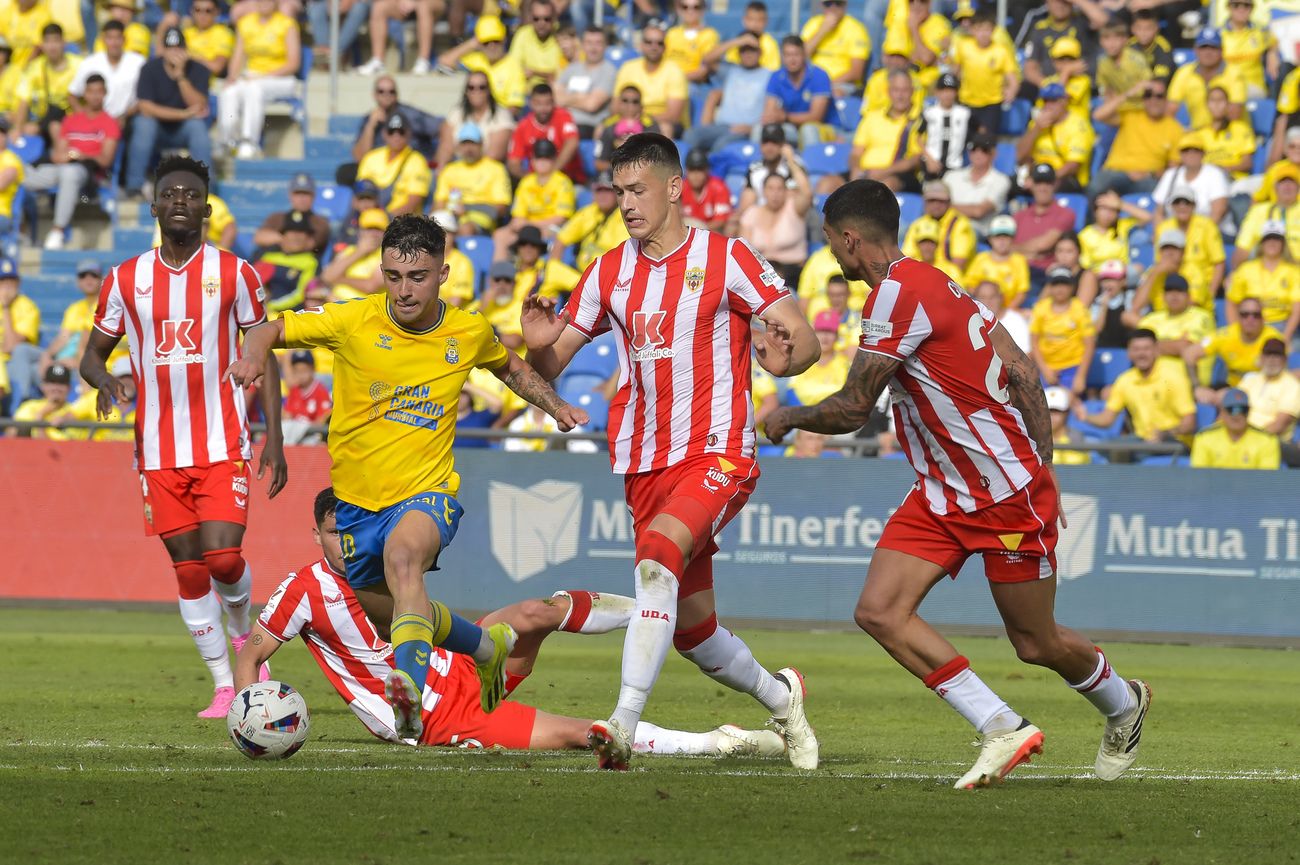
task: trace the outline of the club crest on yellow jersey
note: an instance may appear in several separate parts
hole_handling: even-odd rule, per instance
[[[449,364],[453,365],[458,363],[460,359],[459,346],[459,341],[453,337],[446,338],[445,349],[445,361]]]

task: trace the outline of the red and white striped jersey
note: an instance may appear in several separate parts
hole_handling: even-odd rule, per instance
[[[790,293],[772,267],[746,241],[691,227],[682,245],[660,261],[642,254],[638,241],[628,240],[591,262],[566,305],[572,326],[589,339],[608,330],[616,330],[621,370],[618,391],[611,404],[608,430],[610,455],[614,473],[636,473],[665,468],[687,457],[710,453],[753,456],[755,440],[751,392],[750,319]]]
[[[138,396],[135,425],[137,464],[142,471],[199,466],[252,457],[243,391],[222,378],[227,368],[239,355],[239,331],[265,321],[264,292],[259,278],[250,265],[233,254],[206,243],[180,269],[167,266],[156,248],[113,267],[102,285],[94,325],[109,336],[127,337]]]
[[[378,738],[397,742],[393,710],[384,697],[384,679],[395,666],[391,645],[380,637],[344,577],[334,572],[324,558],[291,574],[276,589],[259,615],[259,623],[275,638],[283,643],[300,636],[329,682],[366,727]],[[442,686],[452,667],[452,653],[435,646],[430,657],[428,680],[422,696],[422,712],[428,728],[432,729],[431,717],[442,698]]]
[[[860,350],[886,355],[903,362],[889,383],[898,439],[920,478],[920,485],[931,511],[942,516],[956,509],[969,513],[1002,501],[1028,484],[1041,464],[1019,411],[1009,403],[1007,375],[989,337],[997,318],[938,269],[909,257],[893,262],[885,280],[869,295],[862,312]]]

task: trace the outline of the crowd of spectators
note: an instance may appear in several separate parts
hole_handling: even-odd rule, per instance
[[[756,418],[782,402],[816,402],[840,386],[853,352],[866,285],[844,281],[822,240],[817,203],[847,179],[869,176],[897,190],[904,213],[903,251],[943,270],[995,312],[1040,369],[1061,444],[1128,438],[1186,446],[1195,465],[1263,467],[1300,463],[1294,435],[1300,387],[1288,361],[1300,344],[1300,72],[1278,31],[1300,33],[1296,0],[1048,0],[1040,6],[1011,0],[1005,21],[990,0],[815,0],[789,33],[773,32],[765,3],[749,2],[727,32],[715,30],[703,0],[638,0],[594,26],[592,0],[344,0],[338,49],[343,65],[373,79],[373,103],[359,120],[350,160],[337,175],[351,190],[351,210],[334,225],[313,211],[316,187],[308,173],[291,178],[286,210],[268,215],[245,252],[266,282],[272,313],[380,291],[379,241],[390,218],[405,212],[431,212],[452,234],[446,299],[482,310],[509,346],[520,346],[518,307],[531,291],[564,299],[592,258],[626,238],[608,169],[611,152],[631,134],[654,129],[677,140],[683,156],[681,206],[689,224],[746,238],[790,284],[823,343],[823,362],[791,382],[755,379]],[[115,0],[93,20],[61,0],[14,0],[0,15],[0,235],[11,227],[16,189],[54,193],[46,250],[65,246],[76,205],[99,185],[121,183],[124,197],[147,196],[149,169],[164,148],[184,148],[198,158],[259,159],[266,105],[296,92],[299,71],[329,39],[327,0],[197,0],[166,12]],[[77,383],[61,381],[77,361],[90,311],[73,309],[43,349],[36,307],[21,292],[15,263],[0,260],[0,388],[13,416],[73,417]],[[443,117],[402,102],[389,68],[390,37],[414,20],[416,75],[463,75],[462,95]],[[303,429],[328,417],[329,357],[284,357],[286,394]],[[473,380],[460,412],[464,426],[545,425],[489,380]],[[209,238],[231,246],[236,226],[215,194]],[[896,452],[884,401],[868,429],[886,456]],[[835,446],[808,434],[787,449],[793,455],[841,455]],[[41,139],[40,157],[23,161],[8,148],[9,133]],[[615,381],[607,374],[584,384],[594,400],[607,400]],[[1102,459],[1081,449],[1065,459]]]

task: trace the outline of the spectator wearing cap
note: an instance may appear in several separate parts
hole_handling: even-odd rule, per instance
[[[1201,129],[1209,124],[1210,116],[1206,105],[1209,89],[1217,85],[1224,88],[1232,104],[1231,115],[1236,118],[1241,116],[1246,98],[1246,85],[1239,72],[1224,62],[1220,30],[1208,25],[1199,31],[1195,40],[1195,60],[1180,66],[1174,73],[1169,85],[1168,95],[1171,102],[1186,108],[1192,129]]]
[[[1237,388],[1230,388],[1223,394],[1218,422],[1194,436],[1191,452],[1191,466],[1195,468],[1275,470],[1281,466],[1280,444],[1277,436],[1251,426],[1249,420],[1251,406],[1248,394]]]
[[[994,40],[996,19],[991,9],[982,9],[970,18],[970,38],[954,41],[950,59],[960,78],[958,96],[960,103],[970,109],[970,126],[973,131],[979,130],[996,137],[1001,127],[1002,105],[1011,103],[1019,88],[1019,69],[1012,49],[1002,42]]]
[[[1076,282],[1074,274],[1064,267],[1048,270],[1044,295],[1033,307],[1030,319],[1031,355],[1045,384],[1069,387],[1074,394],[1083,393],[1096,342],[1096,330],[1088,310],[1075,295]]]
[[[361,75],[376,75],[385,71],[383,60],[386,52],[390,21],[403,22],[414,15],[417,49],[411,73],[417,75],[428,75],[433,69],[430,59],[433,52],[435,5],[431,0],[373,0],[369,6],[369,30],[371,46],[371,60],[356,69]],[[399,31],[405,39],[404,28]]]
[[[592,202],[577,211],[560,229],[552,245],[552,257],[563,261],[567,247],[576,246],[576,268],[581,272],[600,255],[612,249],[629,237],[619,209],[610,174],[602,172],[594,181]]]
[[[35,421],[47,423],[48,427],[17,431],[21,437],[43,438],[58,441],[64,441],[86,437],[84,430],[64,430],[61,425],[75,419],[69,399],[71,392],[71,370],[61,363],[54,363],[47,368],[41,378],[40,389],[41,397],[24,400],[16,409],[13,416],[15,421]]]
[[[998,142],[996,136],[985,132],[976,132],[969,138],[968,155],[968,166],[945,172],[943,180],[950,190],[952,209],[969,219],[978,236],[988,236],[992,219],[1006,206],[1011,186],[1011,179],[992,166]]]
[[[233,52],[235,37],[233,29],[219,19],[220,7],[217,0],[193,0],[189,7],[189,22],[182,29],[191,57],[208,68],[212,81],[225,76]],[[165,13],[156,30],[154,54],[160,53],[163,47],[162,38],[168,29],[182,26],[182,18],[176,11]],[[313,26],[313,33],[328,32],[328,28],[321,30]],[[352,0],[344,0],[344,6]]]
[[[866,28],[859,20],[846,13],[846,0],[821,0],[821,13],[810,17],[799,34],[812,64],[826,72],[837,96],[853,95],[861,88],[871,50],[871,40]]]
[[[750,163],[746,176],[746,187],[742,189],[737,210],[737,216],[756,203],[762,203],[765,199],[764,190],[767,177],[771,174],[776,174],[785,179],[788,187],[792,182],[793,169],[791,161],[784,155],[792,149],[786,145],[787,140],[784,128],[781,124],[771,123],[762,127],[760,137],[759,158]]]
[[[1103,104],[1113,103],[1111,110],[1122,116],[1126,113],[1143,111],[1143,95],[1147,86],[1154,78],[1149,63],[1140,51],[1130,45],[1130,25],[1127,19],[1117,16],[1110,19],[1100,30],[1099,39],[1100,52],[1096,67],[1096,81]]]
[[[127,402],[126,407],[113,401],[107,416],[100,417],[98,405],[98,390],[91,388],[83,388],[81,394],[70,404],[71,418],[78,421],[92,421],[120,426],[116,428],[108,427],[93,430],[88,437],[93,441],[124,441],[133,442],[135,437],[134,426],[136,410],[137,391],[130,358],[125,346],[119,345],[120,354],[116,350],[110,358],[108,368],[112,376],[121,383]],[[77,437],[86,438],[83,430]]]
[[[184,148],[196,160],[211,162],[211,147],[206,122],[209,112],[209,69],[189,56],[182,30],[173,26],[163,33],[161,53],[147,61],[141,69],[137,89],[137,113],[133,119],[126,163],[124,185],[129,195],[151,198],[143,187],[146,175],[164,148]]]
[[[890,102],[888,81],[890,73],[894,70],[902,70],[911,75],[913,82],[913,110],[919,113],[924,107],[926,91],[919,83],[907,55],[895,53],[885,53],[880,68],[875,69],[868,77],[863,98],[862,111],[888,109]]]
[[[17,91],[10,127],[28,134],[41,134],[48,123],[62,119],[72,108],[69,90],[83,58],[67,53],[62,26],[57,23],[49,23],[42,29],[41,53],[28,63]]]
[[[1166,93],[1166,83],[1159,79],[1142,82],[1141,88],[1106,97],[1093,113],[1095,122],[1119,126],[1111,149],[1102,167],[1091,180],[1090,191],[1095,195],[1111,189],[1121,195],[1153,191],[1161,175],[1178,160],[1179,144],[1185,134],[1184,128],[1172,115]],[[1141,98],[1141,109],[1128,108],[1129,93]]]
[[[276,9],[276,0],[255,0],[252,12],[241,17],[236,24],[236,40],[225,83],[219,97],[219,138],[226,146],[234,149],[237,159],[251,159],[260,157],[260,142],[263,130],[266,104],[295,95],[298,91],[297,75],[301,62],[301,35],[297,21]]]
[[[1217,403],[1216,393],[1225,384],[1234,388],[1245,374],[1259,369],[1259,362],[1263,346],[1271,339],[1282,339],[1282,334],[1274,328],[1264,324],[1262,304],[1257,298],[1247,298],[1236,305],[1235,323],[1221,327],[1201,344],[1190,346],[1184,353],[1184,360],[1193,374],[1200,373],[1198,377],[1203,387],[1197,387],[1197,402]],[[1205,375],[1206,366],[1222,360],[1225,373],[1221,381],[1215,374]],[[1208,364],[1200,364],[1203,358],[1208,359]]]
[[[76,266],[76,286],[83,296],[69,305],[64,312],[59,331],[42,352],[38,362],[38,371],[42,375],[51,364],[59,362],[70,368],[79,368],[82,355],[93,325],[102,278],[102,268],[96,260],[87,258],[78,262]],[[114,351],[114,357],[126,354],[119,349]]]
[[[706,56],[721,41],[718,32],[704,22],[704,0],[675,0],[677,23],[668,29],[665,35],[665,59],[678,66],[691,83],[707,83],[711,71],[705,60]]]
[[[1201,130],[1202,139],[1206,146],[1205,162],[1223,169],[1235,186],[1252,172],[1254,154],[1258,147],[1253,129],[1250,123],[1244,120],[1232,118],[1229,113],[1229,104],[1226,91],[1220,84],[1209,88],[1207,96],[1207,109],[1211,118],[1209,124]]]
[[[997,321],[1002,324],[1016,345],[1027,354],[1031,351],[1031,339],[1028,320],[1021,309],[1011,309],[1006,306],[1005,295],[1002,286],[990,280],[984,279],[969,289],[973,297],[981,303],[993,313]]]
[[[1149,66],[1154,79],[1168,81],[1175,69],[1171,44],[1161,33],[1161,24],[1156,8],[1139,8],[1133,12],[1132,16],[1130,45],[1141,53]]]
[[[1212,299],[1217,297],[1224,280],[1226,257],[1221,234],[1218,227],[1212,219],[1195,212],[1191,189],[1179,187],[1172,194],[1167,217],[1156,224],[1155,234],[1158,239],[1171,230],[1182,232],[1185,242],[1183,259],[1179,270],[1188,280],[1194,298],[1212,303]]]
[[[1023,68],[1025,81],[1028,86],[1025,95],[1031,98],[1034,90],[1042,87],[1044,79],[1056,73],[1055,62],[1051,55],[1051,48],[1060,39],[1073,38],[1084,48],[1083,55],[1090,57],[1094,54],[1092,35],[1094,29],[1103,25],[1110,15],[1099,4],[1088,2],[1076,3],[1071,0],[1046,0],[1044,5],[1027,16],[1016,41],[1024,56]]]
[[[930,179],[940,178],[949,170],[960,169],[965,163],[967,137],[972,130],[970,109],[957,103],[958,81],[954,74],[947,72],[939,76],[935,89],[935,99],[921,110],[926,131],[925,146],[922,155],[922,166],[926,177]]]
[[[914,258],[941,270],[953,281],[959,281],[963,275],[961,269],[951,262],[943,259],[940,253],[940,236],[936,225],[932,220],[921,224],[919,220],[908,231],[909,244],[915,248]]]
[[[1118,348],[1126,346],[1132,327],[1127,323],[1131,320],[1130,309],[1135,292],[1128,285],[1128,270],[1125,262],[1119,259],[1111,259],[1097,265],[1091,270],[1097,287],[1094,298],[1086,299],[1080,294],[1080,300],[1088,308],[1094,324],[1097,348]]]
[[[520,179],[529,171],[528,160],[533,156],[535,144],[544,139],[551,144],[555,152],[551,158],[574,183],[585,184],[586,176],[578,150],[579,136],[577,125],[567,109],[556,107],[554,92],[549,84],[541,83],[534,86],[529,97],[529,113],[519,121],[512,135],[506,163],[512,177]]]
[[[286,387],[282,415],[285,428],[285,442],[294,444],[319,442],[322,437],[319,433],[308,434],[308,426],[327,424],[333,408],[332,398],[329,388],[317,377],[315,362],[312,352],[308,350],[297,350],[290,353],[284,379]]]
[[[999,286],[1006,309],[1018,309],[1024,301],[1030,289],[1030,277],[1028,263],[1024,256],[1012,248],[1016,231],[1016,221],[1009,215],[999,215],[992,219],[988,234],[989,250],[978,252],[970,262],[960,283],[970,291],[983,282],[990,282]]]
[[[849,159],[851,177],[876,180],[885,184],[895,191],[919,191],[918,171],[925,146],[924,122],[919,114],[913,112],[912,103],[913,84],[910,74],[896,70],[889,75],[890,107],[884,111],[864,111],[853,137]]]
[[[283,216],[279,242],[273,247],[262,251],[252,263],[267,293],[265,305],[270,317],[274,318],[280,313],[301,308],[305,299],[306,285],[315,278],[321,262],[315,251],[315,234],[310,211],[293,210]]]
[[[125,50],[145,57],[150,53],[152,36],[148,27],[134,18],[142,11],[143,3],[138,0],[107,0],[106,7],[109,21],[116,21],[123,25]],[[107,30],[107,21],[93,44],[93,52],[103,52],[107,49],[104,35]]]
[[[103,110],[120,125],[134,112],[137,100],[137,90],[140,73],[146,60],[145,56],[135,52],[125,51],[125,37],[121,23],[116,21],[108,21],[101,32],[105,50],[90,55],[80,64],[68,89],[71,96],[84,103],[86,85],[92,75],[98,75],[103,79],[106,93],[103,103]]]
[[[512,38],[509,53],[520,65],[527,79],[526,86],[531,88],[543,83],[552,84],[557,74],[567,64],[555,33],[559,25],[557,6],[550,0],[532,0],[525,6],[527,14],[523,24],[516,29]]]
[[[769,31],[769,15],[766,3],[761,0],[752,0],[746,4],[742,14],[740,33],[735,37],[721,41],[705,55],[704,61],[710,68],[717,69],[719,62],[740,65],[740,46],[747,42],[757,42],[759,53],[759,65],[773,73],[782,67],[781,46]]]
[[[1025,256],[1031,268],[1031,284],[1040,285],[1046,268],[1052,263],[1054,246],[1063,234],[1072,230],[1075,223],[1074,213],[1056,201],[1057,176],[1051,164],[1039,163],[1032,168],[1029,175],[1030,203],[1014,214],[1017,228],[1013,248]]]
[[[1295,335],[1300,319],[1300,268],[1288,250],[1286,242],[1286,225],[1279,221],[1269,221],[1264,224],[1255,256],[1235,267],[1226,295],[1229,324],[1235,322],[1237,305],[1247,298],[1259,299],[1263,307],[1264,323],[1281,331],[1284,340],[1288,343]]]
[[[1220,32],[1225,63],[1240,75],[1246,86],[1247,97],[1253,99],[1269,96],[1268,82],[1279,80],[1281,69],[1281,61],[1276,38],[1267,26],[1260,26],[1250,21],[1255,5],[1254,0],[1227,0],[1227,17]]]
[[[1040,92],[1041,104],[1016,145],[1017,161],[1023,165],[1047,164],[1054,170],[1057,186],[1062,191],[1080,191],[1087,187],[1095,138],[1091,122],[1070,109],[1065,88],[1058,82],[1051,82],[1043,86]]]
[[[1188,348],[1200,344],[1214,334],[1216,328],[1215,319],[1209,311],[1192,303],[1186,279],[1174,271],[1163,276],[1162,293],[1163,309],[1152,311],[1140,316],[1134,301],[1130,303],[1127,324],[1152,331],[1158,340],[1157,348],[1160,355],[1181,359]]]
[[[433,180],[427,161],[410,146],[410,128],[403,114],[394,112],[385,123],[385,145],[371,150],[361,159],[357,169],[357,180],[372,180],[378,190],[380,204],[387,209],[391,216],[422,212]]]
[[[1135,205],[1125,201],[1112,189],[1097,195],[1093,202],[1093,221],[1080,231],[1078,237],[1081,252],[1080,259],[1081,266],[1090,270],[1109,260],[1119,260],[1127,266],[1130,252],[1129,234],[1135,226],[1150,223],[1150,214]],[[1087,304],[1089,299],[1083,298]]]
[[[1241,223],[1232,260],[1234,269],[1242,264],[1261,241],[1264,223],[1279,221],[1285,225],[1287,247],[1293,259],[1300,260],[1300,167],[1286,163],[1273,174],[1275,198],[1272,202],[1260,202],[1251,206]]]
[[[333,300],[346,300],[369,295],[381,290],[383,283],[381,268],[381,246],[384,233],[389,223],[388,213],[377,207],[363,212],[359,219],[359,235],[355,244],[346,247],[337,253],[321,274],[322,281],[330,287]]]
[[[789,405],[815,405],[842,388],[847,377],[850,362],[844,353],[835,351],[841,325],[840,316],[828,309],[816,314],[811,322],[820,346],[819,361],[803,373],[791,379],[786,394],[785,403]]]
[[[1208,285],[1202,271],[1188,267],[1185,253],[1187,242],[1186,234],[1177,228],[1169,228],[1157,235],[1155,261],[1141,276],[1134,300],[1134,310],[1149,309],[1157,311],[1165,309],[1164,292],[1165,284],[1172,275],[1179,274],[1187,284],[1191,303],[1208,311],[1213,310],[1213,296],[1208,294]]]
[[[507,215],[512,199],[510,179],[505,165],[483,154],[482,133],[473,123],[464,123],[459,130],[456,151],[457,159],[440,169],[434,194],[435,209],[452,211],[459,221],[459,235],[488,234],[493,232]]]
[[[1082,435],[1068,425],[1073,394],[1067,388],[1060,386],[1045,387],[1045,397],[1049,411],[1053,441],[1056,446],[1052,462],[1057,465],[1083,465],[1090,464],[1092,460],[1091,451],[1078,447],[1084,444]],[[1068,446],[1062,449],[1061,445]]]
[[[335,254],[344,247],[356,243],[360,232],[359,221],[361,214],[370,209],[379,207],[378,200],[378,190],[372,180],[358,180],[353,185],[350,205],[348,214],[334,232],[329,243]]]
[[[516,272],[513,297],[516,305],[515,318],[518,319],[523,299],[532,294],[555,298],[566,296],[576,286],[581,274],[552,255],[548,255],[548,243],[543,234],[536,226],[525,226],[519,232],[518,237],[511,249],[514,255],[512,263]]]
[[[629,136],[643,131],[657,129],[656,120],[643,110],[643,101],[640,88],[632,84],[626,84],[618,90],[613,112],[605,119],[596,131],[594,153],[595,165],[598,172],[610,172],[612,152]]]
[[[730,199],[730,192],[722,179],[711,174],[709,157],[705,150],[696,148],[688,153],[685,162],[685,182],[682,186],[680,204],[684,221],[689,225],[719,232],[723,232],[733,211]]]
[[[661,26],[651,25],[642,30],[641,48],[642,56],[624,62],[617,73],[614,92],[622,93],[626,85],[633,84],[640,88],[643,111],[654,119],[659,132],[671,138],[679,137],[677,133],[687,124],[689,104],[688,81],[682,69],[665,58],[665,31]]]
[[[1155,218],[1157,222],[1163,220],[1175,194],[1186,196],[1190,192],[1197,213],[1208,217],[1217,224],[1221,222],[1228,209],[1229,201],[1229,179],[1222,169],[1204,162],[1206,147],[1202,131],[1184,133],[1179,142],[1179,164],[1165,171],[1152,194],[1155,204]]]
[[[884,54],[901,53],[909,57],[912,63],[917,69],[918,84],[927,91],[932,89],[940,75],[939,65],[941,57],[947,54],[952,32],[952,25],[946,16],[934,12],[931,0],[912,0],[908,3],[906,16],[900,15],[888,16],[882,50]]]
[[[475,309],[482,314],[493,327],[502,343],[508,348],[516,349],[523,345],[522,331],[519,322],[522,301],[516,302],[517,268],[512,260],[495,261],[489,269],[486,287]]]
[[[532,147],[531,171],[523,177],[516,190],[510,212],[510,221],[493,234],[495,258],[504,258],[508,247],[512,245],[521,229],[527,225],[536,227],[548,236],[554,232],[573,215],[576,208],[576,196],[571,178],[557,169],[556,147],[549,139],[539,138]]]
[[[39,348],[41,315],[38,307],[32,299],[20,292],[18,264],[11,258],[0,258],[0,366],[6,367],[11,404],[16,406],[31,396],[35,388],[37,367],[41,353]]]
[[[950,41],[950,51],[954,54],[965,49],[962,43],[972,41],[974,24],[979,13],[988,9],[981,9],[979,4],[973,0],[957,0],[951,16],[954,27]],[[995,25],[992,29],[992,40],[1004,46],[1011,57],[1016,57],[1016,46],[1007,28],[998,23],[995,16],[989,18]]]
[[[1272,141],[1268,159],[1268,166],[1263,175],[1259,187],[1255,192],[1253,198],[1255,202],[1272,202],[1276,200],[1275,179],[1278,174],[1296,168],[1300,168],[1300,127],[1295,127],[1278,133]]]
[[[756,121],[760,119],[755,107],[764,104],[771,72],[759,64],[759,39],[751,38],[739,44],[737,64],[723,64],[715,80],[717,84],[708,93],[702,111],[700,124],[687,131],[685,139],[692,148],[717,151],[734,141],[750,140],[757,128]],[[688,0],[697,3],[702,0]]]
[[[603,29],[589,25],[581,35],[582,56],[580,60],[564,67],[557,76],[554,86],[556,104],[569,111],[578,128],[580,139],[591,140],[601,123],[609,114],[618,71],[606,57],[608,39]]]
[[[741,212],[738,221],[741,236],[745,238],[773,267],[788,285],[797,285],[800,271],[808,253],[806,217],[812,205],[813,191],[807,174],[802,165],[794,156],[792,148],[786,143],[782,156],[791,169],[790,185],[779,174],[771,173],[765,178],[762,203],[756,202]]]
[[[1279,437],[1286,443],[1292,442],[1297,421],[1300,417],[1300,380],[1287,369],[1287,345],[1283,340],[1271,339],[1266,341],[1261,349],[1259,370],[1246,373],[1237,386],[1248,396],[1251,407],[1249,421],[1251,425]],[[1288,453],[1288,463],[1294,465],[1295,448],[1284,448]]]
[[[1139,328],[1130,336],[1127,351],[1132,367],[1121,374],[1112,385],[1102,411],[1090,415],[1081,401],[1074,401],[1073,412],[1081,422],[1108,428],[1125,410],[1128,415],[1128,426],[1134,437],[1151,442],[1185,441],[1194,432],[1196,424],[1196,405],[1186,368],[1175,359],[1158,355],[1155,333]]]
[[[289,208],[285,211],[269,214],[253,236],[253,245],[260,249],[268,249],[280,246],[283,233],[291,218],[295,218],[295,214],[304,215],[310,228],[312,239],[312,249],[317,256],[323,256],[329,244],[330,232],[329,221],[323,216],[312,211],[315,202],[316,188],[313,178],[307,172],[299,172],[291,178],[288,188]]]
[[[977,240],[969,220],[951,207],[951,197],[947,184],[940,180],[932,180],[925,183],[922,190],[923,212],[908,228],[902,246],[902,252],[910,257],[918,257],[913,232],[920,227],[932,227],[939,240],[937,258],[946,272],[955,273],[960,277],[965,271],[975,253]]]
[[[1090,122],[1092,82],[1087,73],[1088,66],[1082,56],[1082,48],[1080,42],[1072,37],[1064,37],[1054,42],[1050,50],[1056,72],[1044,78],[1040,90],[1040,100],[1044,91],[1050,84],[1060,84],[1066,93],[1068,110],[1085,120]]]
[[[828,71],[810,62],[804,39],[790,34],[781,41],[781,68],[772,74],[768,81],[760,131],[774,124],[784,126],[784,137],[798,142],[801,147],[821,142],[828,123],[832,122],[834,90]]]
[[[385,145],[387,123],[392,114],[401,114],[407,122],[410,146],[427,159],[434,158],[438,151],[443,120],[416,107],[400,102],[396,80],[391,75],[383,74],[375,79],[373,90],[375,106],[363,119],[352,149],[352,157],[358,164],[367,152]],[[509,117],[507,111],[507,123],[514,123]]]
[[[506,48],[507,29],[498,16],[482,15],[475,25],[473,38],[459,44],[439,57],[438,66],[446,68],[455,68],[458,64],[469,72],[482,72],[486,77],[496,103],[518,114],[522,109],[526,98],[527,80],[525,73],[517,58],[508,54]]]
[[[445,166],[453,159],[461,127],[467,123],[471,123],[478,128],[483,139],[484,153],[491,158],[504,163],[515,124],[513,115],[508,108],[496,102],[487,75],[481,71],[468,73],[460,100],[448,113],[440,128],[439,141],[435,163],[440,166]]]
[[[47,127],[51,148],[48,161],[29,168],[23,185],[34,192],[55,192],[52,226],[44,241],[44,250],[59,250],[64,246],[76,206],[88,186],[92,189],[110,180],[110,173],[121,137],[121,130],[117,122],[103,110],[106,92],[104,79],[96,73],[86,81],[80,108],[58,120],[51,120]]]

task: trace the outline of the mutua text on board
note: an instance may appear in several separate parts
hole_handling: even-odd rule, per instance
[[[1263,532],[1260,538],[1249,537],[1245,529],[1238,527],[1196,526],[1185,519],[1174,525],[1150,524],[1144,514],[1109,514],[1105,554],[1134,557],[1245,560],[1260,555],[1259,547],[1250,550],[1248,542],[1262,540],[1262,558],[1266,561],[1297,561],[1300,557],[1300,520],[1292,518],[1260,518],[1255,527]]]

